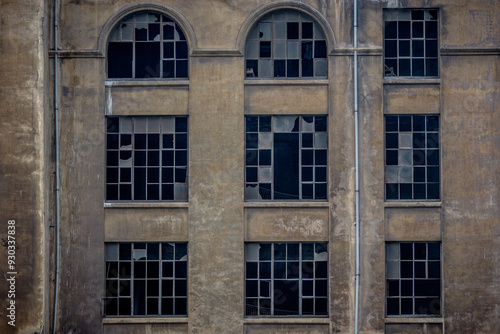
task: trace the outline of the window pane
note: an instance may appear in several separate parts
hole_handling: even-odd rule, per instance
[[[384,41],[385,71],[385,77],[398,76],[438,76],[438,68],[437,10],[407,9],[400,9],[398,10],[388,9],[384,11],[385,31]]]

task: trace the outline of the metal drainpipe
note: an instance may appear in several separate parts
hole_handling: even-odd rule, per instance
[[[353,7],[353,30],[354,62],[354,105],[355,127],[355,218],[356,240],[355,249],[356,247],[355,284],[355,322],[354,333],[358,334],[359,310],[360,261],[360,199],[359,176],[359,124],[358,101],[358,56],[357,52],[358,44],[357,30],[358,26],[357,13],[357,9],[358,5],[357,0],[354,0]]]
[[[59,151],[59,117],[58,113],[59,103],[59,84],[58,77],[59,73],[58,69],[59,61],[57,52],[58,50],[58,30],[59,26],[58,9],[58,0],[54,0],[54,79],[54,110],[55,144],[55,148],[56,190],[56,247],[55,254],[56,258],[55,285],[54,306],[53,329],[53,334],[56,334],[58,306],[58,300],[60,261],[60,228],[59,224],[60,220],[60,182],[59,159],[60,152]]]

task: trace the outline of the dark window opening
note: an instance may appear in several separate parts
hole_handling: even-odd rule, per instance
[[[435,115],[386,115],[385,120],[385,172],[386,200],[440,200],[440,160],[439,127],[439,116]]]
[[[409,9],[399,10],[384,10],[384,22],[385,26],[384,39],[384,59],[385,77],[435,77],[439,76],[438,69],[438,10],[413,10]]]
[[[106,243],[105,247],[106,275],[105,273],[106,295],[104,302],[104,311],[106,316],[187,316],[187,243]]]
[[[168,17],[157,13],[149,12],[139,12],[123,19],[112,31],[108,45],[107,70],[109,79],[135,78],[139,79],[154,78],[188,78],[188,50],[186,38],[179,26]]]
[[[386,244],[386,312],[387,316],[410,316],[414,317],[437,316],[441,316],[441,280],[440,243],[436,242],[390,242]]]
[[[328,163],[327,154],[327,116],[246,116],[246,181],[245,200],[327,200],[327,167]]]
[[[125,117],[109,116],[107,122],[106,197],[106,201],[187,201],[187,169],[188,163],[187,116]]]
[[[248,35],[246,45],[246,77],[275,78],[281,77],[294,78],[319,77],[323,78],[327,76],[327,52],[326,41],[319,25],[306,15],[295,11],[281,10],[266,16],[257,23]]]
[[[246,270],[245,291],[245,315],[251,317],[267,316],[280,317],[320,316],[325,318],[328,314],[328,244],[324,242],[312,242],[298,243],[291,242],[287,243],[249,243],[245,245]]]

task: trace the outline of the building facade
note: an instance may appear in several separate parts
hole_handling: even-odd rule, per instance
[[[495,0],[454,1],[414,0],[278,1],[264,0],[142,1],[122,0],[82,1],[18,1],[1,3],[1,135],[2,255],[2,333],[361,333],[492,334],[500,332],[500,211],[499,207],[500,125],[500,3]]]

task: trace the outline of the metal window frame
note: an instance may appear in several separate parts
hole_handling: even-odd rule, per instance
[[[174,33],[174,40],[164,39],[163,29],[164,23],[171,23],[169,22],[164,22],[162,17],[167,17],[173,23],[174,31],[178,29],[186,36],[180,25],[172,18],[166,14],[154,11],[140,11],[135,13],[134,13],[127,16],[118,23],[110,34],[112,37],[116,30],[119,37],[119,41],[112,41],[111,39],[107,42],[113,42],[122,43],[120,42],[132,43],[132,62],[130,66],[132,66],[132,76],[123,78],[108,78],[113,80],[118,79],[134,79],[138,80],[145,79],[189,79],[189,55],[185,58],[177,58],[177,42],[185,41],[187,46],[187,40],[186,38],[182,40],[176,38]],[[136,41],[136,23],[143,23],[148,24],[153,22],[136,22],[137,15],[145,15],[160,15],[160,22],[154,22],[160,24],[160,40],[155,42],[160,42],[160,63],[159,74],[160,75],[148,78],[136,78],[136,43],[149,43],[149,35],[147,41]],[[163,62],[166,60],[174,60],[174,76],[170,78],[163,78]],[[177,77],[177,60],[187,60],[187,73],[186,77]],[[165,42],[172,42],[174,43],[174,58],[164,58],[164,50],[163,46]],[[122,33],[122,24],[125,23],[132,24],[132,40],[124,40]]]
[[[316,315],[316,306],[315,302],[317,298],[326,299],[328,304],[329,298],[329,275],[325,278],[302,278],[302,266],[303,262],[313,262],[314,268],[316,262],[324,262],[329,263],[328,248],[329,242],[251,242],[245,243],[245,295],[244,302],[246,311],[248,298],[259,300],[258,315],[247,315],[245,310],[245,317],[250,318],[258,318],[267,317],[280,318],[304,317],[325,318],[329,316],[329,306],[327,306],[326,314]],[[297,281],[299,289],[298,296],[298,305],[299,307],[298,314],[288,315],[275,315],[274,300],[274,281],[277,280],[274,276],[274,262],[299,262],[299,277],[291,279],[291,281]],[[327,256],[327,260],[303,260],[302,253],[302,248],[303,244],[313,244],[315,249],[316,244],[326,244]],[[299,244],[299,260],[288,260],[288,253],[285,260],[275,260],[274,255],[274,247],[278,244],[283,244],[287,245],[287,253],[289,244]],[[248,260],[247,246],[252,245],[271,245],[271,260]],[[257,263],[257,270],[260,271],[260,262],[269,262],[271,265],[271,278],[259,278],[259,272],[256,278],[247,278],[246,265],[248,262]],[[246,286],[247,281],[258,281],[258,297],[247,297]],[[327,296],[316,296],[316,281],[326,281],[327,287]],[[309,314],[303,315],[302,302],[305,299],[312,299],[313,303],[313,314]],[[303,281],[313,281],[313,296],[303,296]],[[270,308],[270,314],[260,314],[261,309],[260,304],[260,299],[269,299],[271,303]],[[260,297],[261,282],[268,282],[270,286],[270,297]]]
[[[176,278],[175,267],[175,262],[188,262],[188,255],[187,242],[164,242],[160,243],[150,242],[115,242],[111,243],[106,243],[105,247],[112,245],[130,245],[131,249],[131,259],[129,260],[115,260],[105,260],[106,272],[109,262],[116,262],[119,268],[120,263],[130,263],[131,267],[130,278],[122,279],[118,276],[117,278],[108,278],[106,273],[104,283],[105,285],[104,290],[107,291],[107,282],[116,281],[119,287],[121,281],[128,281],[130,285],[130,296],[120,296],[118,291],[118,297],[104,297],[104,304],[108,300],[113,299],[117,299],[117,315],[108,315],[104,313],[104,317],[186,317],[188,314],[188,277],[184,278]],[[144,315],[134,314],[134,281],[145,281],[145,296]],[[163,262],[169,262],[173,263],[173,277],[171,278],[174,282],[172,296],[163,296],[162,285],[163,280],[170,280],[163,277]],[[174,246],[174,260],[162,260],[162,244],[169,243]],[[172,298],[174,315],[162,315],[162,298]],[[147,244],[157,244],[159,248],[159,260],[151,260],[147,259]],[[146,244],[146,260],[134,260],[134,252],[136,244]],[[147,263],[158,263],[159,269],[159,273],[158,278],[149,279],[147,275]],[[129,314],[124,315],[120,315],[119,301],[121,297],[131,300]],[[148,281],[154,279],[158,280],[158,296],[147,296]],[[146,263],[146,271],[143,278],[134,278],[135,268],[135,262]],[[176,296],[175,291],[175,282],[182,280],[186,281],[186,296]],[[147,301],[150,297],[158,299],[158,314],[148,314],[148,305]],[[186,314],[175,314],[175,304],[177,298],[186,300]],[[177,246],[182,244],[186,245],[186,254],[184,260],[175,260],[175,253]]]
[[[440,17],[438,8],[413,8],[411,9],[384,9],[384,27],[383,31],[384,37],[384,77],[387,78],[395,77],[400,78],[437,78],[440,76],[439,55],[439,19]],[[385,23],[389,21],[400,23],[399,22],[405,21],[410,22],[410,38],[399,38],[399,32],[397,38],[387,38],[385,35]],[[398,16],[398,21],[386,20],[385,14],[390,11],[397,12],[397,14],[404,12],[409,12],[410,18],[409,20],[400,20]],[[436,40],[438,50],[436,57],[426,57],[426,42],[431,40]],[[437,34],[436,38],[426,38],[426,27],[425,22],[429,22],[433,21],[437,22]],[[424,62],[424,75],[413,75],[413,59],[422,59]],[[385,43],[387,41],[396,41],[397,47],[396,57],[387,57]],[[427,60],[435,59],[438,62],[437,75],[427,75],[427,67],[426,65],[427,61]],[[400,75],[400,68],[399,64],[401,59],[408,59],[410,63],[410,75]],[[413,56],[413,41],[423,41],[423,56],[419,57]],[[400,56],[399,43],[401,40],[409,41],[410,47],[409,56]],[[413,37],[413,22],[423,22],[423,37]],[[390,68],[385,65],[387,59],[395,60],[398,64],[396,74],[393,68]],[[412,19],[412,11],[424,11],[424,19]],[[426,19],[425,14],[430,11],[437,11],[438,15],[436,20]],[[389,75],[385,74],[389,69],[390,71]]]
[[[389,202],[396,201],[418,201],[435,202],[440,201],[442,196],[441,185],[441,122],[441,118],[439,114],[384,114],[384,121],[384,185],[385,201]],[[387,186],[393,182],[387,182],[387,167],[391,166],[398,167],[407,167],[411,168],[412,172],[412,197],[411,199],[401,199],[400,185],[404,182],[398,182],[398,199],[387,199]],[[401,150],[399,140],[399,135],[402,133],[406,133],[411,135],[412,139],[412,147],[407,149],[411,151],[412,161],[410,165],[399,165],[399,151]],[[424,165],[414,165],[413,158],[413,150],[425,151],[426,160]],[[425,117],[425,121],[426,127],[424,131],[413,131],[413,122],[415,116]],[[406,132],[401,132],[399,129],[399,117],[411,117],[411,130]],[[413,133],[420,133],[424,134],[425,140],[425,144],[423,148],[413,148]],[[427,151],[430,150],[438,151],[439,157],[439,165],[429,165],[427,162]],[[414,182],[414,167],[425,167],[425,182]],[[427,167],[436,167],[439,171],[439,182],[429,182],[428,180]],[[414,184],[424,184],[426,189],[425,195],[425,199],[415,199]],[[427,198],[427,188],[429,184],[437,184],[439,192],[439,195],[437,199]],[[387,143],[386,134],[398,134],[398,148],[387,148]],[[386,125],[387,117],[398,117],[398,131],[388,131]],[[427,148],[427,135],[432,133],[437,134],[439,143],[437,148]],[[387,151],[398,151],[398,165],[387,165]],[[428,131],[427,124],[428,117],[438,117],[438,131]]]
[[[131,132],[123,132],[120,125],[118,132],[110,132],[106,129],[106,156],[108,152],[117,152],[119,161],[117,166],[109,166],[106,160],[106,179],[108,170],[113,169],[117,169],[117,182],[113,183],[106,181],[106,188],[110,185],[118,185],[118,199],[114,200],[108,199],[107,189],[106,192],[106,202],[181,202],[188,201],[188,176],[189,154],[189,122],[186,132],[175,131],[175,123],[177,118],[185,118],[188,123],[188,116],[106,116],[106,120],[113,118],[119,121],[126,118],[131,120],[132,126]],[[146,171],[145,191],[146,195],[146,199],[135,199],[134,194],[135,190],[134,182],[135,168],[144,168]],[[150,150],[146,145],[146,149],[135,149],[135,134],[142,134],[146,135],[146,142],[149,134],[159,134],[159,148]],[[119,154],[123,151],[131,151],[131,166],[126,168],[130,168],[131,178],[130,182],[124,182],[120,181],[122,165],[121,167]],[[172,184],[174,191],[174,198],[170,200],[162,199],[162,185]],[[147,156],[149,151],[158,151],[159,157],[159,162],[158,166],[148,166]],[[164,166],[162,159],[162,151],[172,151],[174,155],[174,162],[172,166]],[[162,175],[162,168],[173,168],[173,182],[169,183],[163,182]],[[130,199],[120,200],[120,185],[130,185],[131,192]],[[186,134],[186,149],[176,149],[176,134]],[[147,172],[149,168],[157,168],[159,175],[157,183],[152,182],[148,182]],[[174,139],[174,148],[163,148],[163,135],[172,134]],[[159,132],[151,132],[147,129],[147,125],[150,119],[155,119],[156,117],[159,121]],[[131,149],[121,149],[121,135],[131,135]],[[148,199],[148,185],[158,185],[158,199]],[[136,165],[135,158],[135,152],[146,152],[146,160],[144,166]],[[118,149],[113,149],[108,148],[108,135],[118,135]],[[175,157],[175,153],[179,151],[186,151],[186,165],[177,164]],[[135,132],[135,126],[137,119],[143,119],[146,124],[146,132]],[[185,182],[176,182],[176,169],[185,169],[186,173],[186,177]],[[174,125],[174,132],[167,132],[163,124],[163,119],[173,119]],[[185,185],[185,196],[176,197],[175,185]]]
[[[314,56],[316,47],[315,44],[316,41],[322,41],[326,42],[325,34],[318,23],[311,17],[301,12],[288,9],[283,9],[271,13],[262,18],[255,24],[251,30],[252,31],[258,27],[262,23],[270,23],[270,38],[265,40],[257,39],[252,39],[250,35],[247,37],[245,45],[245,69],[248,70],[247,63],[248,60],[256,60],[258,64],[258,76],[249,76],[246,70],[246,78],[265,79],[271,78],[276,79],[322,79],[328,77],[328,55],[324,58],[317,58],[320,59],[325,59],[325,75],[315,75],[315,60]],[[294,23],[299,23],[299,38],[296,40],[298,44],[298,58],[288,58],[288,38],[284,39],[285,43],[284,58],[275,58],[274,50],[275,40],[274,36],[275,22]],[[313,75],[311,76],[303,76],[302,65],[302,42],[312,42],[313,48],[312,47]],[[256,58],[248,58],[246,49],[249,41],[254,40],[259,41],[259,56]],[[299,64],[298,73],[298,77],[288,77],[288,60],[298,60]],[[313,38],[302,38],[302,23],[312,22],[313,26]],[[276,60],[285,60],[285,76],[275,76],[274,65]],[[270,42],[271,44],[270,57],[260,57],[260,41]],[[298,16],[298,21],[291,21],[287,19],[286,21],[275,21],[275,14],[287,14],[292,12]],[[271,76],[261,76],[261,60],[271,60]],[[316,30],[320,31],[323,36],[320,38],[316,38],[314,31]]]
[[[385,311],[386,316],[391,318],[404,317],[416,318],[439,317],[442,315],[442,296],[443,292],[442,285],[442,251],[441,242],[435,241],[404,241],[400,242],[386,242],[386,278],[385,282],[386,286]],[[415,296],[415,280],[425,280],[439,281],[440,290],[439,292],[439,296]],[[426,298],[435,298],[439,300],[439,314],[424,314],[416,313],[416,308],[415,301],[418,299],[423,299]],[[404,261],[406,263],[411,262],[414,268],[415,262],[425,263],[426,278],[419,278],[415,277],[415,270],[413,269],[413,278],[401,278],[401,265]],[[397,315],[388,315],[388,306],[387,306],[389,298],[398,298],[399,302],[399,311]],[[406,259],[402,261],[401,257],[401,244],[412,244],[412,259],[410,260]],[[415,259],[415,244],[426,244],[426,260]],[[440,273],[439,278],[429,278],[429,263],[436,262],[440,264]],[[412,296],[402,296],[401,287],[401,281],[412,281]],[[399,254],[398,259],[388,259],[387,252],[388,245],[398,245],[399,248],[398,253]],[[429,259],[429,244],[435,244],[439,245],[439,260]],[[402,313],[402,298],[408,299],[412,299],[412,314]],[[396,262],[398,265],[398,278],[389,278],[388,270],[389,266],[389,262]],[[399,291],[398,296],[389,296],[389,281],[398,281]]]
[[[319,201],[321,202],[328,201],[328,165],[328,115],[245,115],[245,134],[254,133],[258,134],[263,133],[271,133],[271,165],[269,166],[271,169],[271,199],[266,199],[248,198],[245,192],[245,201],[249,202],[256,201]],[[299,194],[297,199],[275,199],[274,182],[275,165],[274,158],[274,152],[275,148],[274,141],[274,133],[291,133],[293,132],[279,131],[274,129],[275,119],[284,117],[295,117],[299,118],[299,129],[297,133],[299,137],[299,163],[298,168],[299,172],[298,179]],[[269,132],[260,131],[260,124],[257,131],[246,131],[246,124],[249,117],[258,117],[260,123],[260,117],[271,117],[271,128]],[[316,117],[326,117],[326,131],[303,131],[302,127],[303,117],[313,117],[313,128],[315,125]],[[258,162],[256,166],[248,166],[245,158],[245,191],[250,186],[256,186],[259,193],[261,182],[247,182],[246,180],[248,167],[257,167],[258,172],[261,166]],[[315,134],[324,132],[326,136],[326,148],[315,148],[316,141]],[[326,164],[316,164],[315,150],[325,150],[327,155]],[[313,151],[313,165],[303,165],[302,160],[302,151]],[[302,188],[304,184],[313,184],[313,199],[303,199],[303,190]],[[311,167],[313,170],[313,181],[302,181],[302,171],[303,167]],[[305,132],[313,134],[313,147],[303,147],[303,141],[302,136]],[[326,187],[326,198],[322,199],[316,199],[316,185],[324,184]],[[326,181],[316,181],[316,167],[322,167],[326,168]],[[260,148],[247,148],[247,144],[245,139],[245,156],[248,150],[254,150],[259,154]]]

